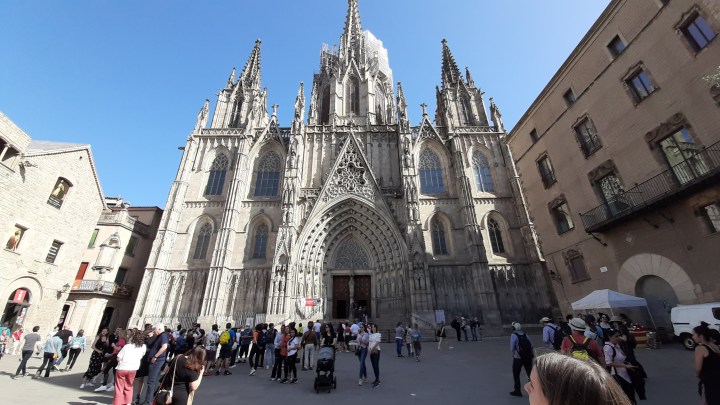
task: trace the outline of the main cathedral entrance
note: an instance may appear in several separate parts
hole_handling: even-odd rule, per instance
[[[332,278],[333,291],[332,306],[332,316],[336,319],[346,319],[351,320],[361,317],[362,311],[369,316],[371,315],[371,303],[372,291],[371,276],[367,275],[337,275]]]

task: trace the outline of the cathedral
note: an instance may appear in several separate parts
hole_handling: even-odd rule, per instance
[[[441,43],[441,80],[436,89],[436,109],[432,117],[423,103],[420,123],[409,123],[401,82],[394,82],[386,48],[371,32],[362,30],[357,0],[349,0],[345,24],[338,47],[323,46],[307,104],[304,85],[300,83],[289,128],[278,122],[276,104],[268,110],[267,90],[261,84],[261,44],[258,39],[241,73],[233,69],[212,110],[207,100],[186,143],[129,325],[159,322],[184,325],[232,322],[239,326],[250,320],[280,323],[290,321],[351,319],[361,310],[385,328],[401,320],[432,328],[437,321],[462,316],[476,316],[488,331],[496,331],[513,321],[535,322],[557,308],[534,230],[522,193],[512,157],[504,142],[506,134],[498,107],[490,97],[488,106],[467,68],[463,76],[445,39]]]

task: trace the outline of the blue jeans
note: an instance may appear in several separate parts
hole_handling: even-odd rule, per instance
[[[462,331],[464,336],[464,340],[467,341],[468,341],[468,339],[467,328],[463,328]]]
[[[396,347],[397,353],[398,356],[402,356],[402,352],[403,342],[402,338],[397,338],[395,339],[396,343]]]
[[[479,340],[478,339],[477,331],[477,327],[471,327],[472,340],[475,341]]]
[[[367,347],[360,347],[359,350],[359,359],[360,365],[359,378],[367,378],[367,374],[366,363],[365,363],[368,352],[368,351]]]
[[[150,404],[154,397],[155,392],[159,383],[160,374],[165,363],[165,356],[161,356],[153,364],[152,361],[149,365],[149,370],[147,380],[147,387],[145,403]]]
[[[274,344],[267,343],[265,348],[264,361],[265,365],[269,367],[273,367],[274,365],[275,357],[274,353],[275,349]]]
[[[370,358],[375,378],[375,382],[379,382],[379,366],[380,352],[379,350],[374,354],[370,354]]]

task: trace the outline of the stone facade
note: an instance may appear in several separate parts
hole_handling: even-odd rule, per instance
[[[120,198],[106,198],[108,208],[100,216],[80,263],[65,307],[65,323],[74,331],[84,329],[86,336],[93,337],[102,327],[108,327],[111,331],[118,327],[127,327],[131,315],[162,214],[160,207],[131,207]]]
[[[351,0],[339,47],[321,49],[320,69],[314,76],[307,108],[304,85],[300,84],[290,128],[279,127],[275,107],[267,114],[267,93],[261,86],[260,41],[256,43],[248,61],[238,78],[234,69],[220,93],[210,122],[209,101],[203,106],[186,146],[163,216],[131,323],[162,321],[172,323],[241,321],[258,315],[277,322],[302,319],[344,319],[352,316],[355,308],[363,307],[375,321],[388,325],[409,319],[426,327],[435,323],[436,310],[445,310],[445,317],[478,316],[490,332],[514,320],[535,320],[555,307],[531,225],[519,193],[518,180],[503,140],[506,136],[498,107],[491,101],[489,119],[485,102],[469,71],[462,75],[444,39],[442,43],[442,84],[437,89],[437,107],[433,121],[423,104],[423,119],[416,125],[410,125],[401,84],[394,85],[386,48],[368,31],[362,31],[357,0]]]
[[[549,269],[560,283],[553,283],[563,308],[569,311],[570,303],[597,289],[606,288],[647,298],[656,326],[670,329],[669,310],[673,305],[720,301],[720,287],[713,264],[720,260],[720,189],[717,176],[720,172],[720,112],[716,98],[720,89],[712,87],[702,78],[715,72],[720,64],[720,5],[715,1],[613,1],[573,52],[510,134],[508,141],[520,172],[533,220],[538,230]],[[649,321],[642,310],[637,315]]]
[[[72,279],[97,219],[104,206],[102,192],[95,170],[89,145],[34,141],[0,112],[0,137],[4,153],[0,169],[0,225],[3,246],[0,252],[0,295],[4,299],[2,321],[16,328],[21,324],[28,327],[39,325],[42,331],[49,331],[61,321],[63,305]],[[15,156],[7,160],[8,151]]]

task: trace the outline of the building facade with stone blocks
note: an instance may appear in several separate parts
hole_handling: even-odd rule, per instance
[[[304,84],[300,83],[290,127],[282,127],[276,118],[277,105],[267,110],[267,90],[261,86],[260,41],[256,44],[239,76],[234,69],[220,92],[212,114],[207,100],[189,137],[171,190],[131,322],[202,323],[242,322],[249,317],[278,322],[303,319],[352,319],[362,311],[381,324],[394,326],[397,321],[414,322],[426,327],[435,326],[437,310],[443,310],[446,320],[456,316],[477,316],[490,332],[517,320],[535,320],[550,312],[556,305],[519,188],[518,179],[504,142],[506,135],[498,106],[491,100],[488,106],[469,71],[461,73],[445,40],[441,44],[440,86],[436,86],[437,107],[432,117],[424,104],[421,122],[410,125],[401,83],[395,84],[386,48],[371,32],[362,30],[357,0],[350,0],[340,46],[321,48],[319,71],[315,72],[307,101]]]
[[[107,210],[102,212],[90,237],[73,281],[70,293],[63,309],[65,324],[73,331],[84,330],[86,336],[94,336],[103,328],[109,328],[112,333],[116,327],[124,328],[130,326],[142,327],[144,325],[128,325],[150,253],[153,241],[159,227],[162,211],[159,207],[132,207],[121,198],[106,198]]]
[[[562,307],[569,312],[571,303],[598,289],[609,289],[646,298],[656,325],[670,331],[669,309],[675,305],[720,301],[720,286],[715,265],[720,259],[720,88],[702,79],[718,70],[720,63],[720,4],[716,1],[629,1],[613,0],[515,127],[507,140],[518,168],[533,219],[539,234],[548,267],[558,282],[553,284]]]
[[[0,138],[3,150],[0,165],[0,228],[3,240],[0,255],[0,293],[4,300],[1,323],[12,328],[40,326],[43,333],[51,330],[61,322],[63,306],[71,287],[71,282],[104,204],[103,196],[89,145],[32,140],[6,116],[0,112]]]

